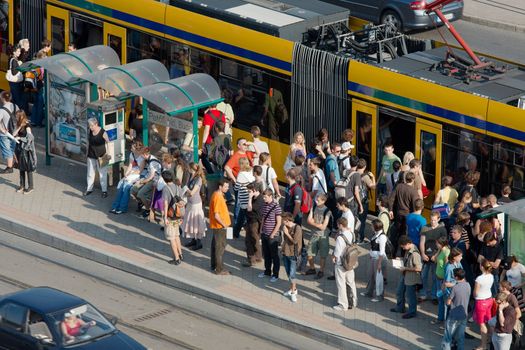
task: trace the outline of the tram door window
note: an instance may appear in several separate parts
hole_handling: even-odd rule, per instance
[[[103,43],[103,25],[100,21],[87,17],[74,14],[71,19],[71,32],[70,41],[76,45],[77,49],[81,49],[87,47],[95,45],[99,45]]]
[[[361,111],[357,111],[356,117],[357,117],[358,132],[357,145],[357,156],[366,160],[367,164],[371,164],[372,140],[372,115]]]
[[[435,174],[436,164],[436,142],[437,137],[435,134],[424,131],[422,131],[420,144],[421,150],[421,166],[422,170],[426,183],[427,188],[431,191],[435,191],[436,178]]]
[[[108,39],[109,45],[117,54],[122,63],[122,38],[114,35],[109,34]]]
[[[54,54],[61,53],[65,52],[65,22],[62,18],[52,17],[51,23],[52,31],[52,51]]]
[[[442,147],[442,125],[419,118],[417,118],[416,125],[415,159],[421,159],[421,166],[427,189],[430,190],[430,195],[425,200],[425,208],[430,209],[435,199],[435,195],[440,188],[441,168],[439,161],[441,159]]]

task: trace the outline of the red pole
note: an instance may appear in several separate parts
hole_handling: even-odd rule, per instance
[[[443,14],[440,9],[435,9],[433,10],[457,41],[465,50],[470,57],[474,62],[476,66],[482,66],[483,64],[467,43],[455,29],[451,23],[447,20]]]

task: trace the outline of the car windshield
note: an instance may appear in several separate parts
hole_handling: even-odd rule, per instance
[[[54,321],[58,333],[61,337],[62,344],[67,345],[72,345],[93,340],[109,334],[116,330],[114,326],[99,312],[90,304],[86,304],[81,306],[70,309],[63,310],[49,315]]]

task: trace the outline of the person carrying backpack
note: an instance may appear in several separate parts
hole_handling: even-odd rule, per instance
[[[0,170],[1,174],[13,173],[14,155],[16,141],[12,134],[16,128],[16,120],[14,114],[17,108],[15,104],[11,102],[12,98],[11,93],[7,91],[3,91],[0,95],[0,99],[3,105],[0,109],[0,147],[3,157],[6,161],[6,168]]]
[[[225,133],[225,124],[221,121],[217,121],[214,126],[216,133],[210,148],[210,152],[207,156],[209,161],[213,164],[216,172],[220,172],[224,170],[224,166],[229,159],[232,151],[231,139],[229,135]]]
[[[388,260],[386,251],[388,239],[383,230],[383,223],[377,219],[373,219],[372,224],[374,234],[370,241],[371,245],[369,253],[370,260],[368,272],[368,281],[366,289],[366,292],[361,293],[362,296],[370,297],[372,302],[379,302],[384,300],[384,289],[383,284],[384,272],[386,272],[386,264]],[[376,286],[376,281],[381,282],[380,286]],[[378,280],[378,274],[382,274],[381,275]]]
[[[376,182],[373,173],[365,171],[367,166],[366,160],[361,158],[358,162],[356,169],[356,172],[360,174],[361,178],[359,189],[359,195],[361,203],[363,210],[358,216],[360,223],[360,227],[358,231],[359,235],[359,242],[364,243],[366,222],[368,214],[369,200],[369,192],[376,188]]]
[[[217,134],[217,133],[214,127],[217,121],[221,121],[226,124],[226,119],[225,114],[217,109],[215,105],[206,110],[203,121],[204,130],[203,128],[202,149],[202,153],[209,156],[212,150],[210,150],[213,140]]]
[[[337,220],[337,223],[340,233],[336,239],[335,247],[332,259],[335,265],[335,277],[337,288],[337,300],[338,304],[332,307],[335,311],[345,311],[354,307],[357,307],[357,294],[355,282],[355,269],[358,265],[358,251],[356,247],[351,245],[352,239],[352,233],[347,229],[348,223],[346,219],[342,217]],[[352,303],[350,306],[348,302],[347,286],[349,286],[352,293],[351,297]]]

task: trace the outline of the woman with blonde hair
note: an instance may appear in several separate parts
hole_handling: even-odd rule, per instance
[[[307,152],[306,151],[305,138],[303,133],[299,131],[295,133],[293,141],[290,145],[288,156],[285,162],[284,169],[285,173],[296,165],[295,160],[298,155],[306,156]]]
[[[248,158],[239,158],[239,164],[240,170],[237,176],[234,188],[237,193],[237,200],[239,207],[239,212],[237,218],[233,227],[233,234],[234,238],[238,238],[240,234],[241,229],[245,224],[249,198],[249,193],[247,187],[247,185],[255,181],[255,178],[252,171]]]
[[[205,185],[206,181],[203,168],[197,163],[190,163],[188,167],[190,175],[187,187],[185,194],[188,198],[184,217],[182,229],[187,239],[191,237],[191,241],[185,245],[193,250],[198,250],[202,248],[201,240],[205,234],[206,226],[201,193],[201,188]]]
[[[413,153],[409,151],[408,151],[404,153],[401,169],[401,171],[406,172],[410,170],[410,168],[409,164],[411,160],[415,159],[415,157]]]
[[[37,161],[34,143],[34,137],[31,130],[28,118],[23,110],[19,110],[15,113],[17,124],[17,128],[14,130],[13,135],[17,141],[15,149],[15,154],[18,161],[18,167],[20,174],[20,185],[16,192],[27,194],[31,193],[33,190],[33,173],[36,169]],[[26,186],[26,176],[27,178],[27,189]]]

